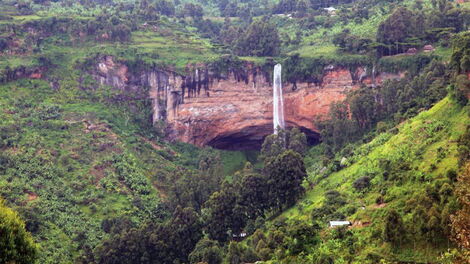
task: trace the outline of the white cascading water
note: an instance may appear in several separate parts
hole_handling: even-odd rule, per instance
[[[281,73],[282,69],[281,64],[277,64],[274,68],[273,79],[273,118],[274,134],[277,134],[278,129],[285,129],[284,114],[284,110],[282,90],[282,86]]]

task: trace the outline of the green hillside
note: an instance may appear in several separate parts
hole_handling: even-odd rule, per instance
[[[98,0],[2,0],[0,4],[0,263],[16,264],[45,263],[94,263],[99,264],[138,263],[176,264],[309,263],[321,264],[364,263],[470,263],[470,243],[470,162],[470,3],[445,0]],[[216,81],[232,81],[231,75],[241,83],[257,76],[271,80],[275,63],[281,63],[284,89],[321,89],[325,75],[334,68],[350,74],[354,88],[345,94],[345,100],[331,104],[325,116],[311,118],[315,145],[307,145],[307,137],[299,128],[286,129],[265,137],[261,149],[242,151],[221,150],[174,141],[165,106],[172,99],[174,109],[194,93]],[[150,76],[157,78],[157,99],[150,92]],[[351,226],[330,228],[329,221],[350,221]],[[124,89],[115,82],[127,82]],[[241,88],[235,96],[243,97]],[[221,106],[231,102],[220,101]]]
[[[317,222],[321,227],[325,227],[322,242],[318,247],[314,246],[308,249],[308,255],[297,260],[299,264],[309,259],[328,256],[335,259],[335,263],[375,263],[374,256],[397,262],[426,263],[437,263],[441,254],[446,250],[432,234],[420,234],[419,225],[429,224],[431,213],[437,213],[436,218],[442,219],[456,209],[456,202],[449,192],[454,182],[449,177],[459,169],[458,162],[457,141],[466,131],[466,126],[470,121],[468,110],[457,105],[446,98],[427,111],[421,113],[416,117],[402,123],[398,127],[379,135],[372,141],[353,150],[351,156],[346,156],[345,168],[328,175],[311,172],[308,180],[316,184],[306,193],[306,197],[295,206],[286,211],[274,221],[273,225],[280,221],[285,222],[287,226],[294,225],[299,222],[306,223]],[[381,238],[387,212],[394,210],[400,213],[406,231],[398,248],[394,250],[388,243],[384,243]],[[334,231],[326,229],[327,221],[340,220],[343,216],[354,224],[348,234],[350,238],[335,238]],[[333,191],[337,191],[345,203],[333,204],[330,212],[326,213],[320,209],[328,209],[327,195]],[[354,182],[367,177],[371,183],[359,191],[354,188]],[[352,248],[348,243],[351,239],[360,242]],[[445,226],[438,232],[449,232]],[[424,211],[418,211],[420,205]]]
[[[40,80],[21,80],[0,86],[0,175],[0,196],[17,209],[26,221],[28,229],[41,247],[39,261],[43,263],[70,263],[88,248],[92,248],[109,235],[103,228],[104,223],[120,220],[136,225],[149,220],[159,221],[166,213],[159,200],[167,196],[168,186],[174,179],[175,170],[197,171],[201,150],[191,146],[170,144],[156,139],[154,128],[142,126],[142,117],[131,113],[125,106],[117,107],[111,104],[91,99],[63,100],[64,95],[54,93],[47,82]],[[243,153],[235,154],[209,150],[222,157],[226,175],[232,174],[234,169],[240,168],[247,161]]]

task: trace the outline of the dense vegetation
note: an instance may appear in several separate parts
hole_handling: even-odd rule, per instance
[[[38,249],[31,236],[31,234],[26,231],[24,222],[20,219],[17,213],[5,206],[3,201],[0,199],[0,235],[1,233],[0,242],[0,261],[4,263],[31,263],[35,261]]]
[[[282,0],[278,1],[196,0],[82,0],[4,0],[0,5],[0,198],[0,263],[241,263],[261,261],[272,263],[466,263],[470,257],[469,236],[470,121],[468,101],[470,92],[470,14],[467,3],[458,4],[451,1],[389,1],[385,0],[329,1]],[[311,121],[320,129],[322,142],[315,146],[307,146],[307,137],[296,128],[266,137],[260,153],[224,151],[165,141],[164,123],[152,126],[149,100],[123,100],[125,96],[92,78],[91,66],[108,54],[127,65],[130,72],[140,74],[142,69],[157,67],[184,74],[194,67],[203,65],[218,78],[233,70],[240,81],[247,81],[242,69],[247,65],[257,66],[269,77],[273,64],[283,63],[283,79],[295,89],[298,82],[321,84],[325,69],[332,65],[348,69],[355,81],[359,81],[356,71],[361,66],[373,80],[377,72],[404,73],[403,78],[363,86],[347,94],[346,100],[331,106],[327,119]],[[327,228],[330,220],[349,220],[352,227]]]

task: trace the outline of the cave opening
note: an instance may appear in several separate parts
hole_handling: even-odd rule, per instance
[[[273,127],[272,123],[267,123],[262,125],[257,125],[245,127],[238,130],[230,131],[219,135],[214,138],[207,143],[211,147],[224,150],[234,150],[238,151],[243,150],[260,150],[266,136],[267,136],[273,133]],[[311,146],[319,143],[320,139],[319,133],[308,128],[300,126],[296,126],[306,135],[308,145]],[[294,126],[288,124],[286,129],[290,129]]]

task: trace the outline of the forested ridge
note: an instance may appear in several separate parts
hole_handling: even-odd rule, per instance
[[[470,263],[470,203],[469,199],[470,169],[470,32],[470,4],[464,1],[430,0],[340,0],[257,0],[253,1],[237,0],[5,0],[0,3],[0,263],[231,263]],[[266,137],[260,151],[226,151],[168,140],[165,120],[152,123],[151,101],[147,99],[127,100],[130,96],[98,81],[93,74],[93,65],[108,55],[136,76],[146,69],[163,69],[177,76],[202,67],[219,78],[231,70],[239,81],[248,82],[242,67],[254,67],[271,79],[273,64],[282,63],[284,86],[297,90],[297,83],[320,85],[328,68],[335,67],[348,70],[357,87],[346,94],[344,101],[331,104],[327,117],[309,120],[318,128],[321,142],[312,146],[299,128],[289,128]],[[396,74],[399,78],[382,81],[375,80],[379,73]],[[350,221],[351,226],[329,227],[330,221]],[[364,82],[356,73],[360,66],[371,83]]]

